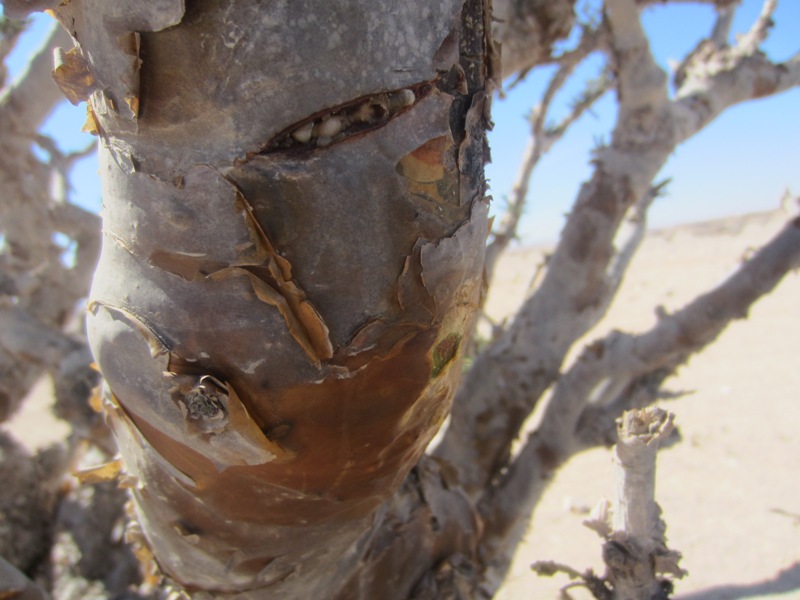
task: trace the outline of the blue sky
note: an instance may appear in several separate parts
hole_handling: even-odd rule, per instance
[[[649,221],[652,228],[774,208],[787,187],[800,194],[800,88],[774,97],[750,102],[731,108],[691,139],[680,146],[659,175],[659,179],[672,178],[665,197],[659,198],[650,210]],[[540,163],[532,178],[527,208],[520,226],[520,233],[524,243],[550,242],[556,240],[581,183],[590,176],[589,156],[597,138],[607,139],[617,111],[614,97],[609,93],[595,107],[593,114],[585,114]],[[510,193],[519,166],[520,156],[528,141],[526,116],[539,97],[553,70],[540,69],[529,75],[524,83],[511,91],[505,100],[496,99],[493,108],[495,127],[490,136],[493,162],[486,168],[497,211],[502,208],[502,199]],[[714,11],[708,6],[681,3],[677,5],[652,7],[644,12],[643,19],[656,60],[667,70],[669,60],[680,60],[710,31],[714,21]],[[800,50],[800,0],[781,0],[775,15],[776,24],[763,48],[773,60],[785,60]],[[600,73],[601,60],[592,60],[576,73],[556,102],[554,119],[564,114],[564,105],[580,90],[582,81]],[[748,30],[761,8],[761,0],[745,0],[737,13],[732,31],[742,33]]]
[[[658,199],[650,212],[650,225],[656,227],[774,208],[787,187],[800,194],[800,88],[780,95],[734,107],[678,149],[658,178],[672,177],[665,197]],[[528,206],[519,230],[524,244],[555,241],[581,183],[590,176],[589,152],[597,139],[607,138],[617,109],[612,94],[599,101],[592,114],[585,114],[540,163],[532,179]],[[494,100],[495,129],[490,134],[493,162],[486,168],[497,213],[503,210],[503,198],[510,193],[528,135],[527,114],[536,103],[553,70],[539,68],[504,98]],[[673,6],[659,6],[648,9],[642,18],[656,59],[666,69],[670,60],[680,60],[712,27],[715,12],[708,6],[681,3]],[[775,15],[776,24],[764,49],[773,60],[785,60],[800,49],[800,1],[781,0]],[[65,150],[80,149],[93,138],[79,132],[85,118],[84,106],[74,107],[65,102],[52,115],[43,129]],[[101,196],[95,157],[79,161],[74,170],[72,200],[92,210],[99,210]],[[9,59],[8,64],[12,77],[20,72],[53,20],[38,14],[24,44]],[[564,114],[564,107],[576,93],[585,79],[600,73],[601,61],[594,59],[578,70],[556,102],[554,118]],[[761,0],[744,0],[734,23],[734,32],[745,32],[759,13]]]

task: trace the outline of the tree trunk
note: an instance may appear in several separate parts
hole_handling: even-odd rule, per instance
[[[129,473],[138,480],[133,490],[137,518],[163,572],[185,587],[243,598],[329,598],[361,557],[357,540],[368,530],[377,508],[398,489],[449,411],[460,370],[458,359],[480,298],[487,217],[483,175],[488,104],[486,19],[483,0],[396,3],[355,0],[331,2],[239,2],[159,0],[135,5],[75,0],[56,9],[60,20],[79,43],[59,81],[78,96],[90,96],[88,126],[99,134],[104,200],[102,255],[91,291],[89,340],[107,385],[105,407]]]

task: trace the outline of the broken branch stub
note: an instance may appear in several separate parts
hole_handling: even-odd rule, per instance
[[[100,143],[104,197],[103,250],[92,288],[88,328],[92,348],[107,385],[105,406],[128,472],[139,481],[131,491],[143,535],[164,572],[181,585],[239,598],[262,598],[266,592],[285,598],[330,597],[341,574],[360,560],[357,539],[367,531],[377,507],[396,491],[446,416],[458,378],[461,351],[479,301],[487,220],[483,177],[487,107],[483,3],[458,1],[387,3],[370,1],[265,3],[244,0],[224,7],[210,0],[149,2],[127,12],[95,0],[74,0],[55,11],[80,44],[79,54],[97,86],[89,100]]]
[[[613,589],[613,599],[618,600],[654,600],[668,597],[673,582],[659,575],[682,577],[685,572],[677,566],[680,554],[667,548],[665,534],[666,526],[661,517],[661,510],[655,500],[656,453],[660,442],[670,434],[673,428],[674,415],[660,408],[650,407],[644,409],[627,411],[617,422],[619,439],[614,450],[617,489],[611,522],[611,531],[603,548],[603,558],[607,568],[606,579]],[[599,532],[596,524],[588,525]]]

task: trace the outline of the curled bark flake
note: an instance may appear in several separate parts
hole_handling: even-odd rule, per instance
[[[328,328],[319,313],[308,300],[305,293],[292,278],[292,271],[290,262],[278,254],[266,234],[262,226],[255,216],[251,205],[235,185],[230,183],[236,190],[236,200],[244,219],[253,243],[252,255],[237,261],[229,267],[211,274],[209,278],[216,279],[224,278],[232,274],[242,274],[247,276],[257,297],[261,300],[277,308],[286,322],[288,330],[313,363],[319,368],[321,361],[329,359],[334,355]]]
[[[130,521],[127,526],[124,535],[124,541],[131,546],[134,555],[138,561],[140,566],[143,582],[147,586],[156,586],[160,584],[162,580],[162,576],[160,572],[154,555],[142,531],[140,524],[135,521]]]
[[[74,472],[73,474],[82,485],[90,485],[100,483],[107,481],[113,481],[119,477],[123,464],[121,459],[116,459],[104,464]]]
[[[67,99],[74,105],[78,105],[81,101],[86,101],[97,87],[97,83],[78,47],[74,47],[67,51],[57,47],[54,51],[54,68],[52,72],[53,79]]]
[[[154,327],[147,323],[144,317],[136,314],[132,309],[116,306],[112,306],[101,301],[94,300],[89,302],[88,311],[95,316],[101,308],[108,312],[115,319],[120,319],[140,334],[146,341],[150,351],[150,357],[155,358],[167,355],[169,351],[168,345],[165,339],[155,331]]]
[[[328,328],[314,307],[305,299],[305,295],[294,282],[281,278],[274,278],[275,269],[261,269],[237,267],[231,267],[212,274],[210,279],[219,280],[232,276],[243,275],[247,277],[258,299],[276,308],[284,319],[288,331],[312,362],[320,369],[321,361],[333,357],[333,350],[329,337]],[[271,262],[272,267],[277,263]]]
[[[140,32],[159,31],[180,23],[184,13],[184,0],[159,0],[155,2],[115,5],[96,0],[60,2],[52,13],[80,44],[80,51],[76,47],[74,57],[83,56],[82,69],[71,68],[59,76],[53,75],[69,100],[75,104],[75,99],[86,100],[92,91],[103,90],[94,97],[95,110],[100,102],[111,110],[98,111],[102,129],[113,129],[121,125],[126,129],[131,129],[130,122],[137,121],[139,108],[140,46]],[[82,66],[72,60],[68,65]]]

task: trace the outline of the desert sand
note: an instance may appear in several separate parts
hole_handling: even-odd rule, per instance
[[[674,412],[683,441],[659,452],[657,496],[668,524],[669,545],[683,553],[682,565],[690,575],[677,583],[675,599],[710,600],[757,598],[800,598],[800,277],[794,272],[751,310],[749,318],[732,324],[715,344],[696,357],[665,385],[668,390],[686,394],[661,405]],[[772,237],[789,218],[785,212],[776,211],[650,232],[636,257],[615,303],[602,323],[585,338],[587,343],[613,328],[634,332],[644,331],[655,323],[655,306],[675,310],[717,284],[735,269],[744,255]],[[557,598],[567,577],[539,578],[528,567],[535,560],[555,560],[579,569],[601,569],[599,538],[580,524],[590,508],[613,491],[611,451],[600,448],[577,456],[558,474],[538,507],[507,581],[497,597],[501,600],[545,600]],[[525,298],[533,272],[547,251],[546,247],[510,250],[500,261],[494,287],[487,301],[487,312],[495,321],[511,314]],[[30,447],[42,446],[67,432],[47,414],[51,396],[46,380],[33,391],[22,412],[7,426]],[[580,590],[572,592],[575,598],[589,598]]]
[[[774,599],[800,598],[800,275],[793,272],[769,295],[754,305],[747,319],[732,323],[719,339],[666,382],[666,390],[687,393],[660,406],[674,412],[683,441],[659,451],[656,496],[662,508],[670,547],[683,552],[682,566],[690,575],[676,583],[675,598],[683,600]],[[645,331],[656,323],[654,308],[660,304],[669,311],[679,309],[700,293],[715,286],[735,270],[745,254],[759,247],[782,228],[788,214],[775,211],[651,232],[636,255],[617,299],[606,318],[586,338],[587,343],[613,328],[633,332]],[[569,581],[565,575],[540,579],[528,567],[535,560],[556,560],[582,571],[590,567],[602,573],[599,537],[581,524],[588,512],[603,497],[611,498],[614,488],[610,449],[597,449],[577,456],[560,471],[536,510],[527,535],[497,600],[546,600],[559,598],[558,589]],[[546,248],[509,251],[498,270],[497,285],[487,300],[489,314],[496,319],[512,313],[525,296],[531,272]],[[585,590],[573,590],[573,598],[591,598]]]

